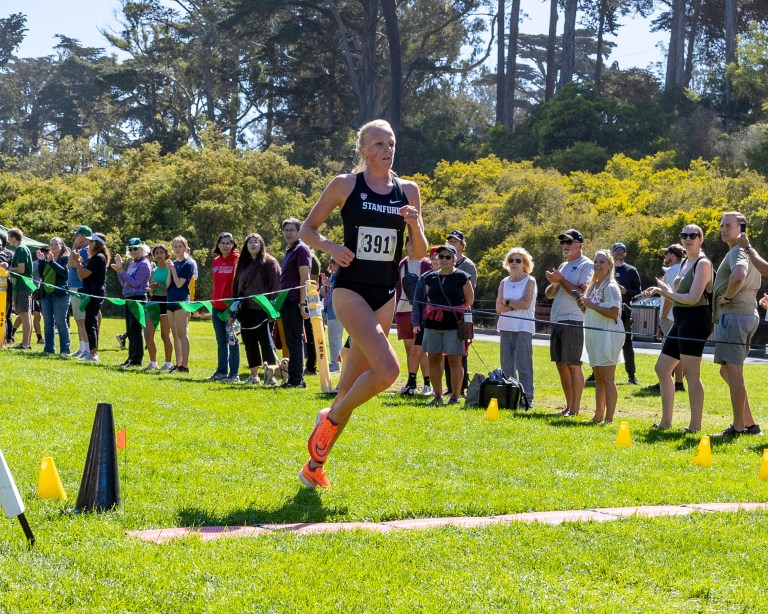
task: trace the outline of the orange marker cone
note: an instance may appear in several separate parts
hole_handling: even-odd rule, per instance
[[[41,460],[41,466],[39,476],[38,492],[37,493],[38,498],[47,500],[60,499],[66,502],[67,496],[65,491],[54,461],[53,457],[46,457]]]
[[[498,402],[496,398],[491,398],[488,405],[485,415],[485,419],[490,421],[494,421],[499,419],[499,413]]]
[[[706,468],[710,468],[712,464],[711,448],[709,436],[704,435],[701,439],[698,445],[693,461],[694,465]]]
[[[768,480],[768,447],[762,451],[763,453],[759,473],[759,480]]]
[[[631,447],[632,444],[628,422],[625,421],[620,423],[615,445],[618,447]]]

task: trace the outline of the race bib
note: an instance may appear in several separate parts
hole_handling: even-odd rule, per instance
[[[393,229],[378,228],[361,226],[359,227],[356,258],[361,260],[390,262],[394,260],[397,243],[397,231]]]

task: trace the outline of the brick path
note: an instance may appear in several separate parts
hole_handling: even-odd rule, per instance
[[[220,526],[187,528],[183,527],[126,532],[130,536],[156,543],[162,543],[195,534],[204,541],[222,538],[253,537],[276,532],[289,532],[299,534],[314,534],[354,530],[363,530],[384,533],[396,530],[421,530],[453,526],[463,528],[470,528],[518,522],[535,522],[556,525],[566,522],[609,521],[632,516],[645,517],[682,516],[697,513],[722,512],[734,512],[744,510],[768,510],[768,503],[703,503],[693,504],[650,506],[522,513],[484,517],[458,517],[407,519],[374,523],[364,522],[266,524],[251,526]]]

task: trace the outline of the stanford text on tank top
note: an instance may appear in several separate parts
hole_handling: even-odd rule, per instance
[[[385,195],[375,193],[367,186],[362,173],[358,173],[353,190],[341,210],[344,232],[344,246],[351,250],[355,256],[350,266],[338,269],[337,278],[341,281],[395,287],[398,281],[398,264],[402,257],[405,221],[399,210],[408,203],[400,182],[393,178],[394,187],[391,192]]]

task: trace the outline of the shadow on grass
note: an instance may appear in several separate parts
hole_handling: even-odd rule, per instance
[[[346,516],[348,512],[348,507],[327,507],[323,505],[319,494],[313,489],[301,488],[294,496],[287,500],[278,508],[266,509],[252,508],[233,510],[225,514],[212,514],[206,510],[195,508],[183,508],[177,514],[178,526],[190,527],[195,526],[251,526],[259,524],[312,523],[325,521],[330,517]]]
[[[762,456],[764,450],[768,448],[768,441],[764,438],[760,438],[764,440],[746,447]]]

